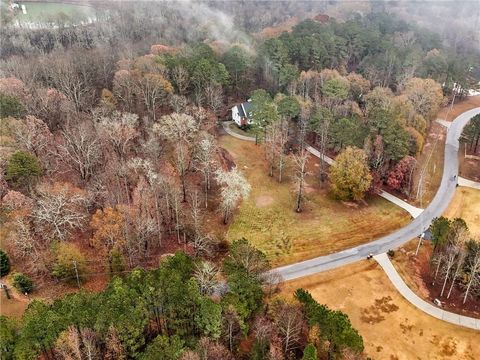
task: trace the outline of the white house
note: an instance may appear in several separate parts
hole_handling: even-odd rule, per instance
[[[240,127],[251,124],[253,120],[252,108],[252,104],[250,100],[248,101],[240,104],[233,107],[232,108],[232,118],[239,127]]]

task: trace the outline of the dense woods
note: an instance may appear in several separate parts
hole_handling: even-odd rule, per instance
[[[306,291],[298,290],[291,302],[274,295],[277,282],[264,255],[243,239],[229,244],[222,236],[242,199],[249,196],[250,184],[218,142],[218,120],[226,120],[230,106],[251,98],[254,122],[247,127],[264,147],[268,174],[281,182],[290,177],[294,179],[296,197],[291,211],[303,212],[308,155],[304,149],[310,145],[338,160],[329,171],[322,162],[317,175],[338,199],[357,201],[385,186],[413,197],[413,173],[418,170],[415,157],[420,153],[431,124],[440,106],[454,96],[460,100],[478,79],[479,54],[464,46],[453,46],[438,35],[380,11],[338,20],[327,17],[302,20],[289,31],[270,38],[254,37],[253,32],[282,20],[294,4],[263,17],[251,9],[255,2],[236,2],[232,15],[251,14],[236,24],[220,10],[224,4],[195,3],[195,12],[176,2],[155,6],[122,2],[98,9],[96,22],[79,26],[60,18],[48,26],[30,28],[16,25],[8,12],[2,12],[0,102],[2,140],[0,170],[1,225],[7,229],[2,235],[0,259],[2,277],[14,264],[13,286],[23,293],[61,284],[70,290],[98,277],[110,278],[105,290],[94,293],[83,290],[50,303],[33,301],[20,322],[0,317],[2,358],[91,359],[271,359],[362,358],[363,342],[346,315],[317,303]],[[478,287],[478,248],[452,234],[444,241],[438,236],[434,261],[445,284],[465,287],[465,298]],[[479,135],[477,118],[464,131],[471,151],[478,152]],[[457,220],[448,224],[448,233],[460,232]]]
[[[31,359],[40,355],[47,359],[124,359],[128,358],[151,359],[233,359],[235,354],[239,353],[254,359],[261,358],[281,359],[285,357],[298,358],[309,351],[324,353],[331,359],[346,353],[354,356],[363,352],[363,340],[352,327],[347,316],[317,303],[308,292],[299,289],[292,303],[270,295],[276,286],[275,277],[267,275],[268,265],[263,254],[251,247],[246,240],[239,240],[231,245],[230,253],[225,259],[221,268],[200,258],[194,259],[180,252],[162,262],[158,268],[151,270],[135,269],[127,275],[114,278],[105,290],[99,293],[81,292],[67,296],[50,304],[33,301],[24,316],[20,330],[8,317],[0,317],[2,336],[0,342],[3,358]],[[240,342],[246,335],[253,344],[249,354],[239,348]],[[266,303],[262,304],[263,296],[267,296]]]

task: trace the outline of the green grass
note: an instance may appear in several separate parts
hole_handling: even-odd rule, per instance
[[[73,21],[83,21],[88,20],[89,16],[91,18],[95,17],[95,11],[92,7],[88,6],[72,4],[52,3],[43,3],[19,2],[20,7],[23,3],[26,6],[27,14],[23,14],[21,10],[16,10],[16,19],[21,21],[34,22],[51,21],[57,18]]]
[[[227,233],[227,239],[231,241],[243,237],[247,238],[257,247],[265,252],[274,265],[286,264],[327,254],[368,242],[393,231],[408,223],[410,217],[405,211],[379,197],[368,198],[364,204],[343,203],[332,198],[327,185],[321,186],[315,175],[318,171],[318,159],[310,158],[309,169],[312,174],[307,177],[307,199],[304,211],[299,214],[294,211],[295,193],[294,185],[287,175],[283,183],[278,183],[276,179],[268,176],[264,159],[263,146],[236,139],[230,136],[223,136],[220,140],[221,145],[231,153],[238,167],[247,177],[252,187],[250,197],[241,204]],[[292,174],[287,168],[286,175]]]

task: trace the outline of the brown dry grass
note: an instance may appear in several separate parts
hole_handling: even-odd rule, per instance
[[[425,314],[409,303],[398,293],[380,267],[374,262],[363,261],[348,266],[285,283],[282,290],[285,295],[291,296],[296,289],[301,287],[311,292],[315,299],[333,309],[344,311],[350,318],[354,327],[358,329],[364,339],[366,352],[371,358],[378,359],[477,359],[480,352],[479,332],[449,324]]]
[[[454,218],[458,217],[463,218],[466,222],[472,235],[480,240],[480,190],[463,187],[457,188],[453,199],[446,211],[444,215],[450,218]]]
[[[461,102],[455,104],[449,112],[450,107],[447,106],[441,109],[437,115],[437,119],[445,119],[451,121],[457,117],[457,116],[466,111],[480,106],[480,96],[472,96],[467,98]]]
[[[379,197],[368,198],[365,203],[353,205],[335,200],[331,196],[327,185],[322,186],[317,179],[318,167],[317,159],[312,157],[309,162],[309,170],[312,175],[307,176],[307,200],[304,212],[298,213],[294,212],[295,192],[291,180],[287,175],[282,183],[268,176],[264,156],[263,146],[236,139],[230,136],[221,136],[220,145],[230,152],[239,169],[245,174],[252,187],[250,197],[242,203],[227,233],[227,240],[233,240],[243,237],[247,238],[257,247],[265,252],[274,265],[290,263],[334,252],[364,243],[394,231],[407,223],[411,217],[400,208]],[[290,175],[292,170],[286,170],[285,174]]]

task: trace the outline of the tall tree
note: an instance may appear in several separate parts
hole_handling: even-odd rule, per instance
[[[251,189],[250,185],[243,175],[235,168],[230,171],[217,170],[216,175],[216,181],[221,185],[221,195],[222,201],[220,206],[223,213],[223,221],[225,225],[230,218],[235,208],[240,200],[248,197]]]
[[[332,165],[330,173],[332,184],[332,189],[335,195],[341,199],[350,200],[361,200],[364,196],[365,192],[369,189],[372,179],[368,166],[365,151],[358,149],[349,147],[338,155],[334,164]]]

